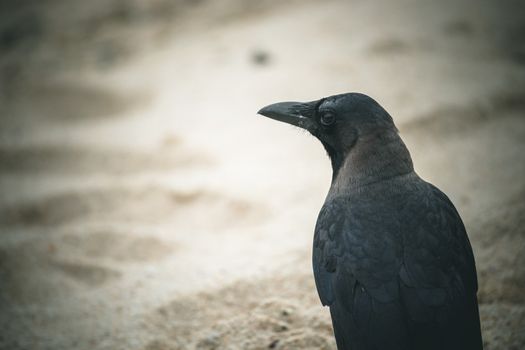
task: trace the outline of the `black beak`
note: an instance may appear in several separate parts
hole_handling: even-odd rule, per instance
[[[258,114],[302,128],[311,131],[315,130],[315,120],[314,122],[315,109],[318,101],[304,103],[298,102],[282,102],[269,105],[258,111]]]

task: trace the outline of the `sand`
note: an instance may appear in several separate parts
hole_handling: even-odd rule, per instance
[[[525,8],[517,1],[433,1],[429,0],[337,1],[138,1],[25,1],[0,3],[0,349],[336,349],[327,308],[321,308],[315,289],[310,262],[313,228],[331,177],[329,162],[317,140],[294,128],[255,115],[265,104],[285,100],[311,100],[341,92],[360,91],[375,97],[393,116],[413,156],[417,172],[449,194],[464,219],[477,258],[480,308],[485,349],[525,349],[525,67]]]

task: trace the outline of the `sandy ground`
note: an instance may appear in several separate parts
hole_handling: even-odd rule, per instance
[[[442,188],[451,197],[465,220],[477,260],[483,335],[486,349],[524,349],[525,341],[525,7],[518,1],[361,1],[164,1],[24,1],[0,3],[0,349],[335,349],[328,312],[318,301],[310,266],[313,226],[330,182],[330,165],[321,147],[312,136],[254,114],[262,105],[283,100],[310,100],[336,93],[358,91],[371,95],[390,111],[411,151],[419,174]]]

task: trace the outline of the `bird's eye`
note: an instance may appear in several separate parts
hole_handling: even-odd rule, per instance
[[[320,120],[322,125],[327,126],[329,126],[333,124],[335,122],[336,118],[334,114],[330,112],[329,112],[322,115]]]

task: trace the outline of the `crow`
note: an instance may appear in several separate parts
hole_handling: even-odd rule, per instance
[[[459,214],[447,196],[433,185],[423,180],[415,173],[410,155],[389,113],[370,97],[359,93],[345,93],[310,102],[282,102],[269,105],[258,111],[261,115],[305,129],[322,143],[330,159],[333,172],[330,188],[316,223],[313,246],[313,268],[316,286],[322,304],[329,307],[338,350],[395,350],[458,350],[483,349],[477,299],[477,280],[474,256],[465,228]]]

